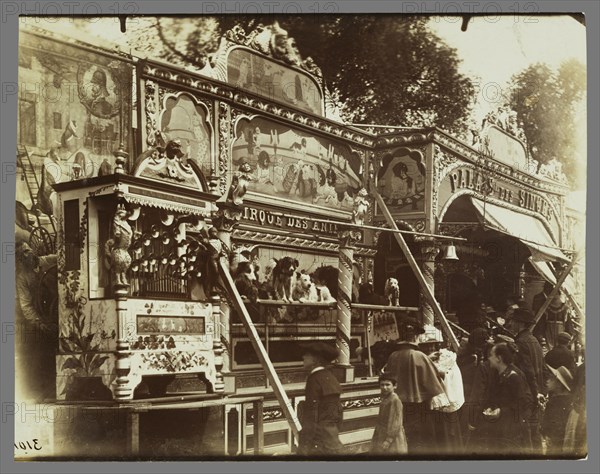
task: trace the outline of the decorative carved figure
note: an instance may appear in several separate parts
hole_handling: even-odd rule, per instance
[[[368,193],[365,188],[361,188],[355,197],[353,205],[352,218],[352,222],[357,225],[363,225],[370,207],[369,201],[367,197]]]
[[[130,225],[127,221],[127,215],[128,213],[123,204],[119,204],[114,217],[112,229],[113,238],[108,240],[105,245],[105,250],[108,260],[109,266],[115,279],[115,283],[121,285],[128,285],[126,274],[132,261],[128,249],[131,244],[133,233]]]
[[[246,193],[249,182],[253,180],[251,166],[244,161],[239,167],[238,171],[234,173],[227,198],[227,202],[233,203],[235,205],[240,207],[243,203],[243,198]]]

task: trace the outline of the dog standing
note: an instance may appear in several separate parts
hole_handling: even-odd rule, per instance
[[[292,302],[293,284],[293,277],[299,265],[299,260],[289,257],[284,257],[278,260],[273,270],[273,288],[276,300],[282,300],[285,302]]]
[[[385,286],[385,295],[387,299],[390,306],[399,306],[399,281],[395,278],[391,277],[387,279]]]

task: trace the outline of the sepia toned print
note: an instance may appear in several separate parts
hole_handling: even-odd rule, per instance
[[[20,26],[16,220],[16,403],[40,413],[39,424],[15,418],[15,460],[159,460],[258,459],[579,459],[587,456],[585,380],[585,126],[585,27],[579,15],[539,16],[537,24],[514,23],[515,15],[488,23],[485,16],[464,18],[462,27],[444,17],[391,15],[260,16],[110,18],[58,18],[49,23],[26,17]],[[557,49],[553,55],[536,47],[543,36],[569,43],[571,50]],[[496,37],[506,39],[502,54],[494,52]],[[491,84],[502,90],[490,97]],[[512,38],[519,34],[519,54]]]

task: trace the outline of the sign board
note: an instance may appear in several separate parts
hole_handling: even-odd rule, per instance
[[[236,138],[233,144],[233,169],[237,170],[244,161],[252,167],[253,175],[248,187],[249,191],[266,196],[269,200],[278,199],[287,205],[293,202],[332,209],[352,210],[354,203],[354,196],[361,186],[361,158],[350,150],[345,144],[295,129],[289,126],[260,117],[256,117],[250,120],[246,119],[239,120],[236,127]]]
[[[483,136],[483,144],[484,152],[490,155],[496,160],[523,172],[528,172],[528,164],[526,148],[522,142],[505,131],[493,125],[488,127]]]
[[[500,180],[472,167],[465,166],[456,169],[449,173],[442,181],[439,186],[438,209],[438,217],[445,208],[448,202],[456,193],[465,190],[472,191],[475,196],[482,200],[489,198],[498,201],[502,201],[525,210],[534,212],[551,228],[555,235],[559,235],[560,221],[549,199],[539,193],[527,190],[508,181]]]
[[[299,69],[287,66],[245,48],[235,48],[230,51],[227,61],[227,83],[285,105],[296,107],[304,111],[323,116],[324,103],[321,89],[315,80],[308,74]]]

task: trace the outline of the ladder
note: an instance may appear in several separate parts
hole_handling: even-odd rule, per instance
[[[229,266],[226,258],[222,257],[219,261],[219,273],[225,288],[233,300],[233,304],[240,316],[248,337],[264,369],[282,410],[294,435],[298,439],[301,426],[296,413],[290,401],[261,340],[254,324],[247,310],[244,302],[236,287],[233,279],[229,271]]]
[[[40,190],[40,184],[37,176],[29,153],[25,145],[17,144],[17,164],[22,170],[22,178],[25,182],[27,187],[32,204],[31,208],[34,213],[39,228],[43,228],[44,226],[40,218],[40,214],[37,209],[39,188]],[[48,216],[53,235],[57,234],[54,222],[51,216]],[[43,166],[41,172],[45,172]]]

